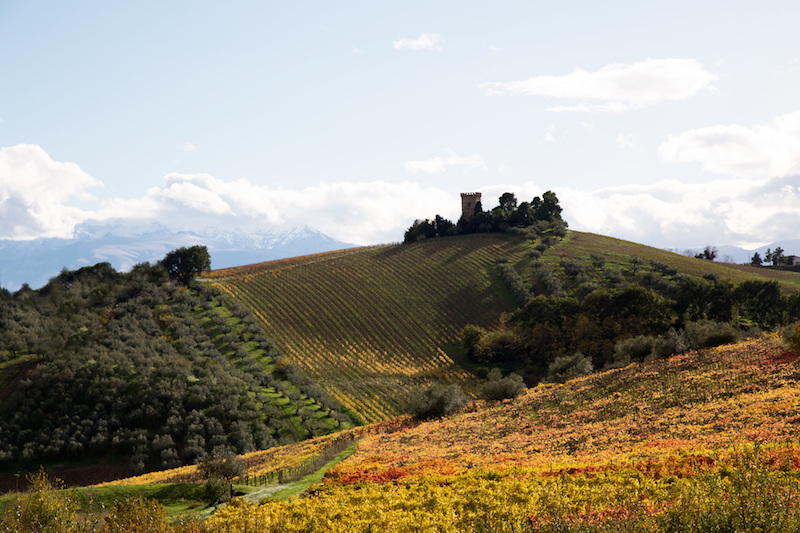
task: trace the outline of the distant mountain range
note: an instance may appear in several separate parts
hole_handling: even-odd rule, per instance
[[[35,289],[43,286],[65,267],[72,270],[102,262],[109,262],[116,270],[127,271],[139,262],[159,262],[169,251],[184,246],[207,245],[211,256],[212,268],[223,268],[352,247],[355,245],[336,240],[308,226],[250,231],[207,228],[196,232],[174,231],[159,223],[144,223],[117,222],[108,224],[85,223],[77,228],[73,238],[48,238],[24,241],[0,240],[0,287],[15,291],[25,282]]]
[[[785,239],[753,249],[747,249],[730,245],[726,245],[716,246],[718,252],[717,261],[739,263],[750,263],[755,252],[758,252],[762,260],[766,261],[765,257],[767,249],[774,250],[779,247],[783,249],[783,254],[786,256],[795,255],[800,256],[800,239]],[[703,248],[691,249],[694,253],[699,253],[703,251]],[[681,249],[679,253],[684,252]]]

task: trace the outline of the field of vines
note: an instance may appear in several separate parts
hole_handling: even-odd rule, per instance
[[[514,401],[474,408],[457,416],[364,437],[354,455],[340,463],[302,498],[256,504],[236,500],[207,521],[210,531],[383,531],[561,531],[797,531],[800,526],[800,444],[796,427],[800,420],[800,356],[765,338],[597,374],[561,385],[540,385]]]
[[[503,235],[473,235],[418,244],[366,247],[236,268],[213,271],[206,279],[253,311],[282,352],[344,405],[368,422],[387,419],[398,414],[407,395],[415,388],[433,382],[462,382],[471,380],[471,374],[459,367],[445,351],[447,345],[457,342],[460,329],[471,322],[488,328],[495,327],[501,313],[511,311],[514,305],[508,289],[497,273],[496,263],[499,258],[522,264],[529,260],[529,242]]]

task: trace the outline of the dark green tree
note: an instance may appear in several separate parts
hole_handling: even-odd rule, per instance
[[[696,258],[714,261],[718,254],[718,248],[707,245],[703,252],[694,255],[695,259]]]
[[[180,284],[187,285],[199,273],[210,270],[211,266],[210,256],[206,246],[198,245],[190,247],[182,247],[168,253],[161,262],[162,267],[166,270],[171,279],[176,279]]]
[[[762,266],[763,262],[761,257],[758,252],[755,252],[750,262],[751,265],[756,266]]]
[[[513,211],[517,209],[517,200],[514,194],[509,192],[507,192],[500,196],[499,201],[499,208],[505,211]]]

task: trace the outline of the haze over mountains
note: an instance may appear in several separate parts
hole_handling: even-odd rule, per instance
[[[0,287],[15,291],[26,282],[33,288],[41,287],[65,267],[72,270],[102,262],[109,262],[117,270],[126,271],[138,263],[159,261],[169,251],[183,246],[206,245],[211,255],[212,268],[223,268],[352,247],[354,245],[336,240],[308,226],[253,230],[225,229],[210,227],[195,231],[180,231],[171,229],[158,222],[143,222],[113,221],[100,223],[85,223],[77,227],[73,238],[46,238],[23,241],[11,240],[0,240]]]

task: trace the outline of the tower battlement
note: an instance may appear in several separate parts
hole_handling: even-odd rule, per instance
[[[475,211],[475,207],[481,200],[482,193],[478,192],[472,192],[468,193],[461,193],[462,209],[462,216],[464,219],[468,219],[474,215]]]

